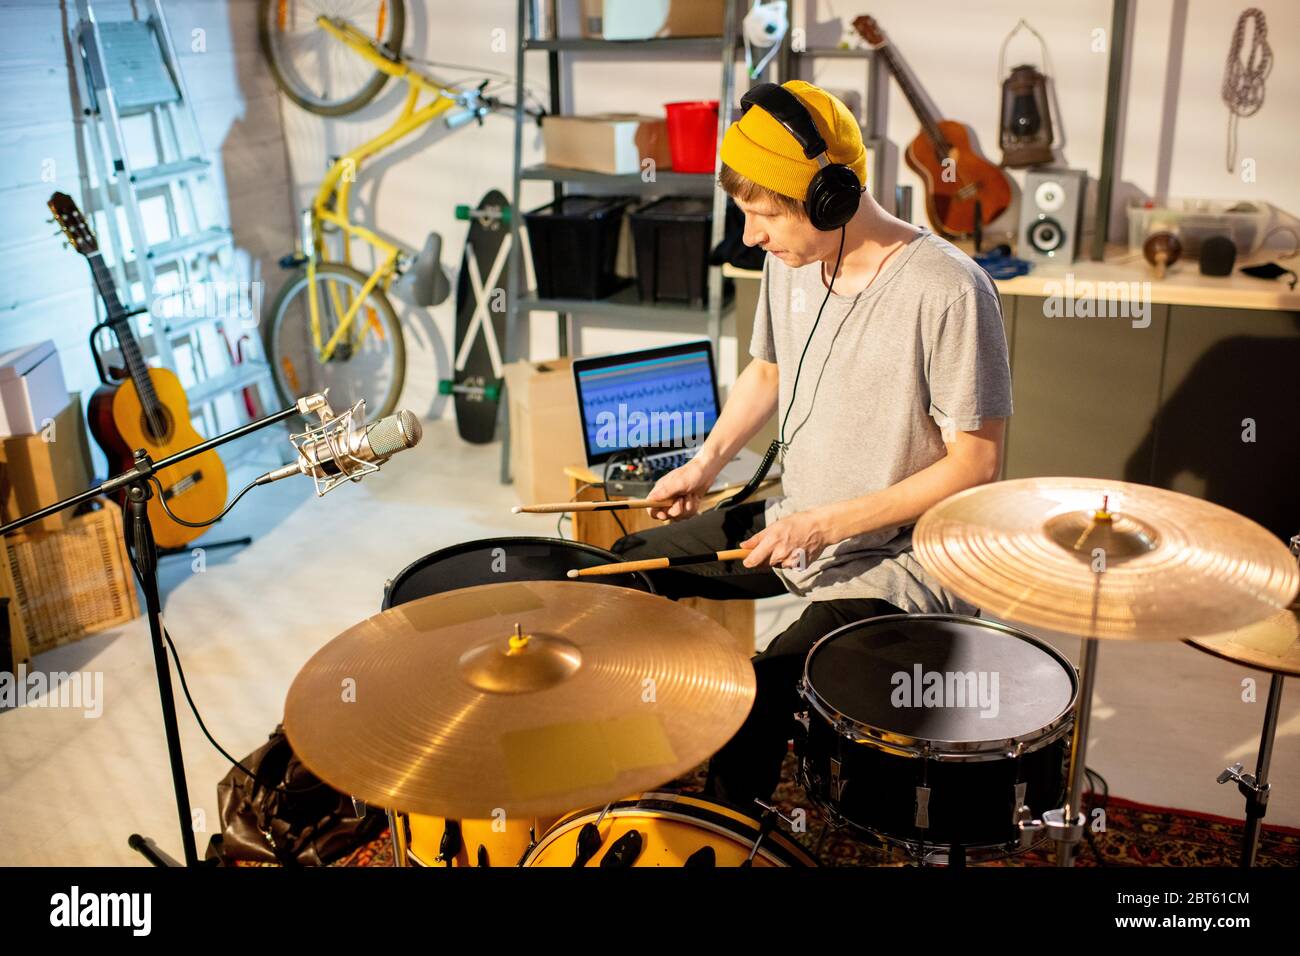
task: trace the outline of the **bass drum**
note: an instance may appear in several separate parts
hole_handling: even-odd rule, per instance
[[[483,584],[533,580],[567,581],[567,570],[621,561],[616,554],[580,542],[538,537],[504,537],[467,542],[436,551],[410,564],[386,585],[382,610],[435,594]],[[437,866],[516,866],[555,819],[446,819],[438,817],[389,813],[396,865]],[[627,587],[656,594],[648,576],[639,573],[576,579],[582,583]]]
[[[537,839],[555,819],[532,819],[523,821],[478,819],[458,820],[416,815],[395,815],[400,824],[405,824],[406,864],[415,866],[478,867],[514,867],[520,864],[528,850],[537,843]]]
[[[809,651],[799,691],[808,707],[796,740],[800,778],[808,797],[826,809],[830,818],[851,824],[928,861],[953,863],[1005,856],[1025,848],[1018,823],[1063,805],[1078,679],[1072,664],[1043,640],[1001,624],[955,615],[889,615],[849,624],[828,634]],[[1032,842],[1046,837],[1041,829]]]
[[[773,828],[763,833],[759,821],[734,808],[696,796],[669,791],[643,793],[604,807],[594,807],[566,815],[550,828],[523,860],[524,867],[572,867],[577,866],[621,868],[638,867],[814,867],[818,863],[795,842]],[[592,826],[600,839],[591,842],[585,863],[577,862],[580,833]]]

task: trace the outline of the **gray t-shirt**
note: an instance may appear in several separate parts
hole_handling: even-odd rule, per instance
[[[942,433],[980,429],[984,420],[1008,417],[1012,411],[1008,354],[998,295],[984,271],[953,245],[927,231],[897,251],[868,288],[856,296],[831,295],[806,354],[785,436],[789,447],[783,465],[784,497],[769,499],[764,512],[768,525],[785,515],[885,489],[946,456]],[[831,545],[800,570],[777,569],[789,591],[812,599],[881,598],[911,613],[973,613],[974,607],[941,587],[911,554],[911,525],[881,529]],[[789,408],[796,369],[826,290],[820,262],[793,270],[770,255],[765,260],[750,352],[756,358],[778,364],[780,379],[779,425]]]

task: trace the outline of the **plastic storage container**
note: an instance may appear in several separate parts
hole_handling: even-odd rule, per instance
[[[669,145],[673,171],[681,173],[712,173],[715,169],[718,123],[718,101],[692,101],[665,104]]]
[[[1205,239],[1215,235],[1228,236],[1236,246],[1238,258],[1246,258],[1262,247],[1272,209],[1264,202],[1184,199],[1171,201],[1167,207],[1130,206],[1127,210],[1130,251],[1140,252],[1147,236],[1156,228],[1172,229],[1178,233],[1185,253],[1192,258],[1199,256],[1200,243]]]
[[[633,201],[632,197],[571,195],[563,197],[524,215],[536,278],[538,295],[542,298],[600,299],[609,296],[622,283],[615,270],[619,234],[625,209]]]
[[[629,214],[635,252],[638,290],[641,298],[647,301],[677,301],[702,306],[706,301],[708,266],[712,220],[712,199],[701,197],[666,197]]]

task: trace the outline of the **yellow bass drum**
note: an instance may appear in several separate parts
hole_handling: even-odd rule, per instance
[[[733,867],[813,867],[818,863],[796,843],[774,828],[760,835],[760,821],[732,807],[692,795],[665,791],[643,793],[604,807],[594,807],[569,814],[554,824],[524,857],[524,867]],[[583,859],[579,861],[579,842],[584,845]]]
[[[440,817],[398,814],[394,822],[403,829],[406,839],[406,865],[418,866],[487,867],[514,867],[519,865],[527,852],[553,822],[554,818],[448,820]]]

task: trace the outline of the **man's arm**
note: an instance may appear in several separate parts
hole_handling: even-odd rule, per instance
[[[699,451],[689,462],[663,476],[655,485],[648,498],[673,502],[669,507],[650,511],[655,520],[690,518],[697,512],[700,499],[708,493],[718,473],[775,412],[779,398],[779,378],[777,364],[754,358],[740,374],[716,423]]]
[[[799,561],[799,550],[810,563],[828,546],[851,537],[884,528],[911,524],[933,505],[962,490],[995,480],[1000,470],[1006,419],[987,419],[979,430],[955,433],[951,441],[945,439],[946,455],[940,460],[881,491],[789,515],[739,545],[754,550],[744,561],[745,566],[795,566]]]
[[[725,405],[708,437],[693,460],[700,462],[712,479],[722,469],[775,413],[779,399],[779,380],[778,365],[754,357],[741,372],[731,390]]]

